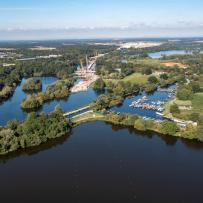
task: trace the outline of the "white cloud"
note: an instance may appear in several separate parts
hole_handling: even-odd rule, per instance
[[[86,27],[88,26],[80,27],[71,27],[67,26],[63,28],[59,28],[35,29],[30,29],[22,27],[6,30],[0,29],[0,39],[8,40],[11,39],[60,39],[97,38],[117,38],[140,37],[138,38],[147,37],[199,37],[203,36],[203,23],[199,23],[187,22],[179,21],[172,24],[144,24],[146,23],[131,24],[130,26],[114,27]]]

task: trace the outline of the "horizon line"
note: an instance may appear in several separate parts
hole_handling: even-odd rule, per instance
[[[143,39],[191,39],[196,38],[198,39],[203,38],[203,34],[202,36],[180,36],[182,37],[174,36],[168,36],[152,37],[105,37],[85,38],[59,38],[41,39],[9,39],[5,39],[0,40],[0,42],[18,41],[58,41],[69,40],[67,41],[76,40],[87,40],[85,41],[92,40],[117,40],[134,39],[140,40]]]

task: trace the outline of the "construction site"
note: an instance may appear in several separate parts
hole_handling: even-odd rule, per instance
[[[93,83],[100,77],[96,75],[95,72],[96,61],[98,58],[103,56],[103,54],[97,54],[97,52],[95,56],[90,58],[89,60],[87,56],[86,57],[86,65],[83,65],[82,59],[80,62],[80,65],[77,71],[75,72],[76,76],[80,78],[82,80],[76,84],[72,87],[71,92],[76,93],[76,92],[87,91],[87,90],[91,85]]]

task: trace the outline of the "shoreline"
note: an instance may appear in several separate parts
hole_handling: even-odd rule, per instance
[[[95,116],[84,119],[82,119],[77,123],[73,123],[73,125],[68,134],[64,134],[55,138],[49,139],[45,142],[41,143],[41,144],[29,147],[24,148],[20,148],[16,150],[3,153],[0,154],[0,159],[6,157],[5,160],[13,155],[17,154],[16,158],[19,155],[24,154],[27,152],[32,152],[36,150],[39,152],[44,149],[43,146],[49,146],[51,142],[52,143],[55,143],[55,141],[62,139],[62,140],[71,135],[72,135],[72,130],[77,127],[83,124],[96,121],[101,122],[108,123],[115,126],[120,126],[124,128],[132,128],[138,132],[143,134],[148,132],[157,134],[161,136],[168,136],[176,138],[184,139],[188,141],[195,141],[201,144],[202,143],[203,145],[203,139],[202,141],[196,138],[191,138],[185,137],[181,135],[176,134],[174,135],[170,135],[159,132],[161,131],[151,130],[153,129],[140,130],[132,125],[127,125],[119,122],[111,121],[105,118],[105,116],[95,117],[93,117]],[[49,147],[44,148],[47,149],[49,149]]]
[[[132,127],[140,132],[145,132],[149,131],[155,133],[159,133],[160,135],[173,136],[171,137],[183,138],[189,140],[195,140],[201,143],[203,143],[203,140],[201,140],[196,137],[193,138],[185,136],[182,133],[181,135],[181,131],[175,134],[171,135],[162,133],[160,130],[156,129],[150,129],[140,130],[133,125],[127,125],[123,123],[119,122],[116,122],[105,117],[105,115],[101,116],[101,114],[97,115],[97,113],[93,112],[94,113],[89,113],[93,115],[92,116],[81,119],[75,123],[73,121],[73,127],[76,127],[80,125],[81,124],[90,122],[95,121],[101,121],[110,123],[114,125],[120,125],[126,127]],[[125,113],[121,115],[129,115],[133,116],[134,115]],[[142,117],[138,116],[140,119],[144,119]],[[119,114],[117,113],[115,112],[115,114]]]

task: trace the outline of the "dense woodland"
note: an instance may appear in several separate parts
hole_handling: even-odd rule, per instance
[[[31,78],[27,80],[25,84],[24,84],[22,88],[24,90],[22,91],[28,92],[37,91],[41,91],[42,87],[42,85],[41,80],[37,79],[35,79]]]
[[[37,113],[32,113],[28,115],[27,119],[23,122],[22,123],[18,121],[11,121],[6,125],[8,126],[0,127],[0,154],[6,154],[10,152],[15,151],[19,149],[23,149],[31,147],[37,146],[48,141],[48,140],[56,138],[67,135],[70,132],[71,128],[71,123],[65,119],[62,115],[62,114],[57,111],[50,114],[47,114],[43,113],[39,115],[35,114]]]
[[[97,53],[104,53],[113,51],[116,48],[113,46],[98,46],[80,43],[75,45],[63,45],[63,43],[52,43],[48,45],[50,46],[55,45],[56,49],[49,51],[45,50],[41,51],[34,51],[30,49],[32,45],[26,44],[18,44],[14,46],[15,50],[9,51],[9,53],[16,53],[14,56],[6,58],[0,59],[0,102],[5,100],[9,98],[12,94],[17,86],[21,81],[23,77],[28,78],[35,76],[55,76],[59,78],[66,78],[73,74],[77,67],[81,63],[81,59],[84,63],[86,55],[89,57],[93,56]],[[57,58],[39,59],[23,61],[19,61],[18,59],[21,58],[33,57],[42,55],[43,56],[52,55],[50,54],[58,55],[62,55]],[[15,64],[15,66],[3,66],[3,64]],[[4,46],[10,46],[5,44]]]
[[[22,102],[21,104],[21,108],[25,109],[30,110],[30,109],[35,110],[41,107],[45,102],[56,99],[62,99],[68,97],[70,93],[70,88],[71,88],[73,84],[73,80],[71,79],[66,79],[64,80],[59,80],[54,83],[55,84],[50,85],[46,88],[45,92],[41,92],[36,94],[35,93],[27,96]]]

